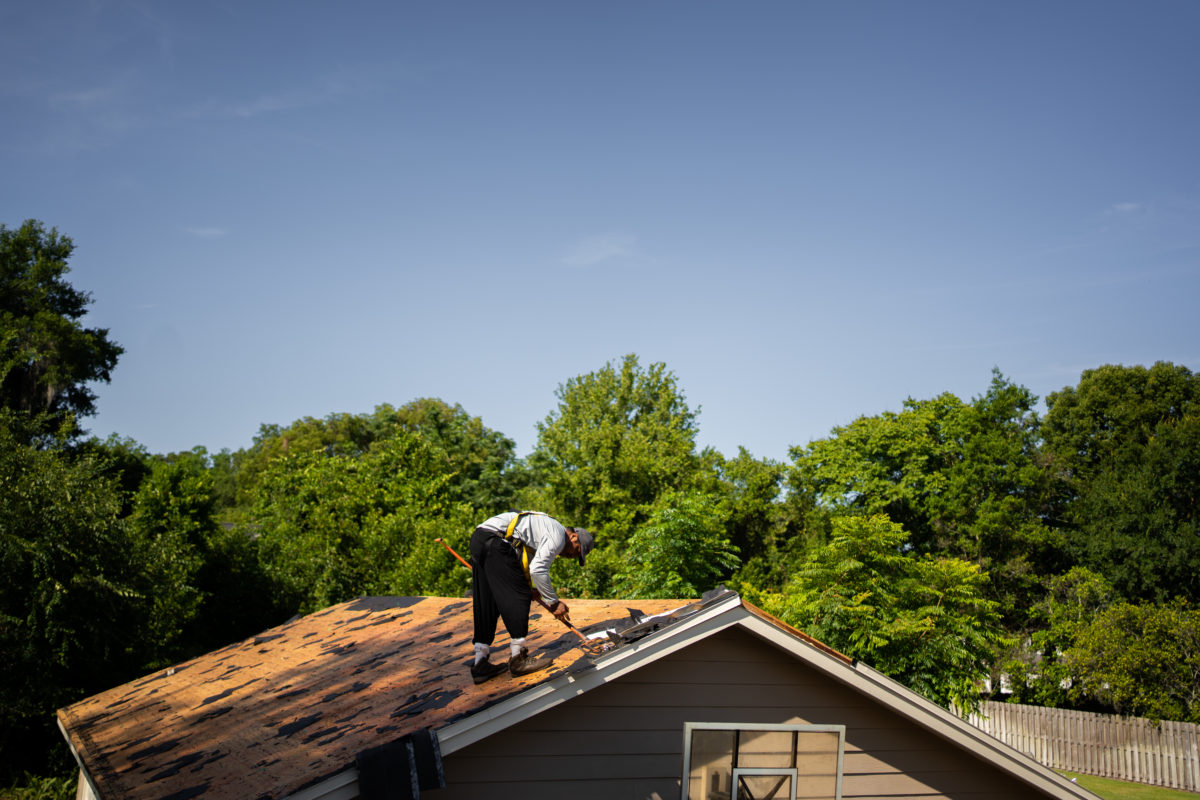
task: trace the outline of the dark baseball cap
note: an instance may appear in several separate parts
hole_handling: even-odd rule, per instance
[[[594,538],[585,528],[575,527],[571,529],[578,536],[580,553],[578,559],[580,566],[584,565],[586,555],[594,548]]]

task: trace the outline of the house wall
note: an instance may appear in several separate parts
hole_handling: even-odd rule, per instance
[[[843,800],[889,800],[951,798],[958,800],[1007,800],[1044,795],[818,672],[749,633],[735,628],[722,632],[445,757],[446,788],[437,793],[440,800],[483,796],[585,800],[674,800],[680,796],[684,721],[829,724],[846,725],[842,791]]]

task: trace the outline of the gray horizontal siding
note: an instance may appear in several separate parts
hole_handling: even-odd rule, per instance
[[[732,629],[716,635],[446,757],[447,788],[438,793],[440,800],[454,800],[490,794],[536,800],[541,798],[675,800],[680,794],[684,721],[834,724],[847,726],[842,795],[845,800],[953,798],[957,800],[997,800],[1039,796],[1027,786],[799,662],[787,654],[741,630]]]

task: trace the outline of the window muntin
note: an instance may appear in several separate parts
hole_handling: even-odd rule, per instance
[[[780,725],[745,723],[685,723],[683,800],[834,800],[840,800],[841,777],[845,727],[825,725]]]

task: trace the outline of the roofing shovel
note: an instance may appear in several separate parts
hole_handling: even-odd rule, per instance
[[[580,648],[592,655],[599,655],[614,648],[615,644],[607,637],[600,639],[590,639],[575,627],[568,619],[556,617],[580,639]],[[471,564],[446,543],[442,538],[438,537],[433,540],[439,543],[451,554],[469,570],[473,570]],[[535,600],[548,612],[554,616],[549,606],[538,596]]]

